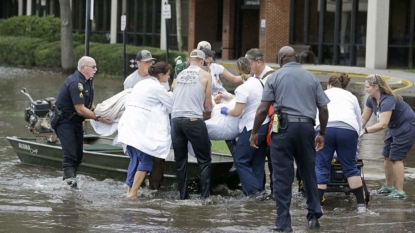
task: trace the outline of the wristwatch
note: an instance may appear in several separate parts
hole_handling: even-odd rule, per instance
[[[102,116],[95,116],[97,117],[93,120],[98,121],[100,120],[98,119]]]
[[[323,136],[325,136],[326,133],[324,131],[324,133],[320,131],[319,130],[319,134]]]

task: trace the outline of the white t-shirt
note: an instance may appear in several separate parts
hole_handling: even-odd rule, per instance
[[[257,109],[261,102],[263,90],[264,89],[259,78],[251,77],[241,85],[237,87],[235,91],[236,103],[245,103],[245,107],[239,121],[239,132],[243,131],[244,127],[246,127],[248,131],[252,130],[254,122]],[[269,119],[268,115],[262,124],[268,123],[270,119]]]
[[[144,76],[144,77],[139,74],[138,71],[139,70],[136,70],[125,79],[124,84],[124,89],[133,88],[138,82],[151,77],[150,75]],[[168,81],[167,83],[161,83],[165,88],[168,91],[170,89]]]
[[[265,67],[263,71],[260,75],[259,78],[263,81],[261,82],[265,83],[267,79],[269,76],[269,75],[264,78],[263,78],[266,73],[274,69],[272,69],[272,68],[267,65],[265,65]]]
[[[169,113],[171,113],[173,102],[173,98],[171,93],[167,92],[157,79],[153,78],[149,78],[140,82],[140,85],[136,85],[125,103],[126,109],[121,118],[118,125],[118,142],[135,147],[141,151],[155,157],[162,158],[166,158],[170,151],[171,142]]]
[[[330,101],[327,105],[329,116],[328,122],[343,122],[349,125],[354,128],[358,135],[362,127],[361,116],[361,111],[359,103],[355,95],[348,91],[341,88],[334,87],[325,91],[324,91],[327,96],[330,100]],[[319,119],[319,114],[317,110],[316,121],[316,127],[319,127],[320,124]]]
[[[211,74],[212,78],[212,95],[217,92],[219,91],[223,93],[226,92],[227,92],[222,83],[220,79],[220,76],[223,72],[225,68],[221,65],[220,64],[212,63],[209,69],[209,73]]]

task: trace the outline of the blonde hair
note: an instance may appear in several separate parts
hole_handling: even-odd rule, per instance
[[[236,62],[236,71],[240,76],[241,74],[242,79],[245,81],[251,76],[250,71],[250,61],[248,58],[244,57],[240,57]]]
[[[377,74],[370,74],[370,75],[366,77],[366,80],[370,86],[374,87],[378,87],[379,90],[381,94],[385,94],[393,96],[399,101],[403,100],[401,99],[403,98],[396,94],[395,94],[389,86],[381,76]],[[371,97],[372,104],[375,106],[377,106],[376,101],[377,100],[373,97]]]

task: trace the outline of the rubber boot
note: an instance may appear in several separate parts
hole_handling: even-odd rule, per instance
[[[211,182],[211,165],[209,162],[208,164],[200,165],[199,164],[200,174],[200,197],[202,200],[207,198],[210,196]]]
[[[232,156],[233,157],[234,157],[234,153],[236,145],[236,140],[234,139],[232,140],[225,140],[225,141],[230,152]],[[237,174],[237,171],[235,166],[234,163],[229,171],[230,174]]]
[[[67,184],[73,189],[76,189],[77,187],[76,174],[76,170],[78,170],[74,167],[65,167],[67,168],[63,168],[63,174],[64,172],[63,180],[67,180]]]

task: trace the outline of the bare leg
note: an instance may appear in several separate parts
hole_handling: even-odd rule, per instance
[[[355,189],[361,187],[363,185],[362,182],[362,178],[359,176],[352,176],[347,179],[349,184],[350,189]]]
[[[134,177],[133,185],[132,186],[127,195],[127,198],[136,198],[137,196],[137,192],[143,181],[147,173],[147,171],[137,171]]]
[[[127,196],[129,193],[131,188],[128,186],[127,187]]]
[[[387,187],[394,187],[394,183],[395,179],[394,174],[393,162],[389,160],[389,158],[384,156],[384,166],[385,170],[386,184]]]
[[[404,177],[404,166],[403,161],[393,161],[393,169],[394,181],[394,186],[396,190],[401,192],[403,191]]]

